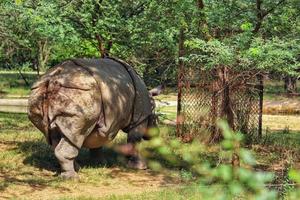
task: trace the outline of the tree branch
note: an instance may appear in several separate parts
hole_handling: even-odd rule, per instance
[[[149,2],[144,2],[142,3],[135,8],[134,8],[132,12],[128,13],[126,13],[122,16],[127,19],[128,19],[132,17],[140,14],[144,12],[145,8],[145,7],[147,4],[148,3],[149,5]]]
[[[197,6],[201,16],[199,20],[199,31],[203,36],[206,39],[204,40],[209,40],[213,37],[210,34],[208,25],[204,11],[204,7],[205,7],[203,0],[197,0]]]
[[[257,33],[259,30],[262,24],[262,21],[264,17],[263,16],[261,7],[262,3],[262,0],[256,0],[256,15],[257,19],[255,27],[253,31],[253,33]]]
[[[278,6],[286,1],[287,0],[281,0],[276,4],[274,4],[276,5],[272,8],[264,12],[263,12],[262,16],[265,17],[266,16],[275,10]]]
[[[276,2],[275,6],[270,9],[266,11],[262,11],[264,10],[262,8],[263,0],[256,0],[256,4],[257,20],[254,30],[251,32],[256,33],[258,33],[261,27],[263,21],[265,17],[275,10],[278,6],[285,2],[287,0],[280,0],[277,4]]]

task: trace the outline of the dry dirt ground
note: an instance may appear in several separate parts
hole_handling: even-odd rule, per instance
[[[125,163],[122,156],[116,154],[113,150],[107,149],[105,157],[101,162],[95,161],[91,161],[87,151],[82,152],[78,159],[78,161],[82,168],[79,173],[81,179],[77,181],[66,181],[61,179],[58,175],[59,168],[58,164],[46,145],[43,140],[32,137],[26,137],[22,136],[14,141],[9,139],[5,141],[0,140],[0,199],[54,199],[90,197],[96,198],[123,195],[128,194],[132,195],[161,190],[162,188],[178,186],[181,182],[177,174],[173,174],[169,171],[163,171],[159,173],[149,170],[132,170],[125,167]]]

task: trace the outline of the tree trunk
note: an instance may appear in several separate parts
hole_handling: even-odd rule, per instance
[[[39,51],[38,58],[38,64],[37,69],[38,73],[41,71],[45,71],[46,69],[46,65],[49,59],[50,54],[51,52],[51,48],[48,44],[48,41],[46,40],[42,41],[38,41],[38,47]]]
[[[176,129],[177,135],[178,137],[182,137],[183,133],[182,132],[182,126],[184,118],[183,117],[181,113],[181,107],[182,93],[184,74],[184,64],[182,60],[180,58],[184,56],[185,52],[184,51],[184,30],[182,27],[180,30],[179,39],[178,54],[179,60],[178,69],[178,75],[177,79],[178,86],[177,84],[178,89],[177,104],[178,102],[177,109],[177,114]]]
[[[220,88],[219,87],[219,78],[212,83],[212,88],[211,105],[211,133],[209,141],[209,143],[215,143],[218,141],[220,141],[222,136],[220,132],[217,127],[217,120],[219,116],[218,113],[218,92]],[[213,73],[217,72],[213,70],[212,73]]]
[[[206,40],[207,41],[211,40],[212,36],[210,34],[209,27],[208,25],[206,16],[204,12],[204,6],[205,8],[204,1],[202,0],[197,0],[197,6],[199,13],[198,30],[202,38]]]
[[[229,72],[227,67],[224,67],[220,75],[221,77],[222,75],[223,88],[222,107],[222,117],[226,119],[227,120],[230,127],[234,130],[235,130],[234,121],[234,113],[232,109],[232,105],[230,92],[229,77]]]
[[[229,78],[229,71],[227,67],[222,67],[224,68],[217,69],[215,73],[216,79],[213,84],[213,92],[211,100],[211,107],[212,131],[210,139],[210,143],[215,143],[220,141],[223,139],[222,135],[219,130],[216,126],[217,119],[221,118],[226,119],[230,127],[233,131],[235,129],[234,122],[234,113],[232,107],[232,103],[230,91]],[[221,91],[221,95],[217,95]],[[220,104],[219,102],[220,99]]]
[[[264,87],[264,79],[263,75],[258,75],[258,79],[259,83],[258,87],[259,93],[259,129],[259,133],[258,133],[260,138],[262,138],[262,124],[263,108],[263,103]]]
[[[285,84],[284,85],[285,90],[287,94],[292,94],[297,93],[297,85],[296,87],[297,78],[295,77],[290,76],[286,76],[284,80]]]
[[[98,50],[101,58],[104,58],[105,56],[105,51],[104,42],[102,38],[98,33],[96,36],[96,37],[98,44]]]
[[[111,48],[113,44],[113,42],[114,41],[110,40],[106,43],[108,45],[105,45],[105,41],[101,35],[97,34],[96,33],[96,38],[98,45],[98,50],[101,58],[104,58],[110,55],[109,54]]]

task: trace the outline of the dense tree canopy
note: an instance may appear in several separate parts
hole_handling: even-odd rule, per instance
[[[45,70],[46,68],[71,57],[99,57],[108,54],[122,58],[133,64],[144,77],[148,83],[156,83],[163,80],[171,82],[175,80],[176,66],[178,55],[179,31],[183,30],[185,34],[185,45],[186,49],[184,59],[188,62],[207,68],[215,68],[224,65],[244,70],[253,68],[268,72],[276,72],[294,75],[299,67],[299,58],[300,46],[299,42],[300,22],[299,18],[300,4],[299,0],[233,0],[225,1],[213,0],[209,1],[201,0],[124,0],[69,0],[27,0],[19,1],[2,0],[0,4],[0,38],[2,42],[0,48],[0,54],[1,68],[15,68],[19,67]]]

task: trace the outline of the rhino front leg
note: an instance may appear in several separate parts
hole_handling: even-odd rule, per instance
[[[57,146],[56,145],[55,151],[55,155],[59,162],[62,170],[61,177],[65,179],[78,179],[79,177],[75,170],[76,165],[75,160],[79,152],[79,149],[72,144],[64,137],[62,137],[62,138]]]
[[[137,143],[138,143],[142,140],[146,133],[147,132],[148,120],[145,120],[145,121],[136,127],[129,131],[127,141],[129,155],[128,156],[128,167],[136,169],[147,169],[147,165],[145,161],[141,156],[136,148]]]

